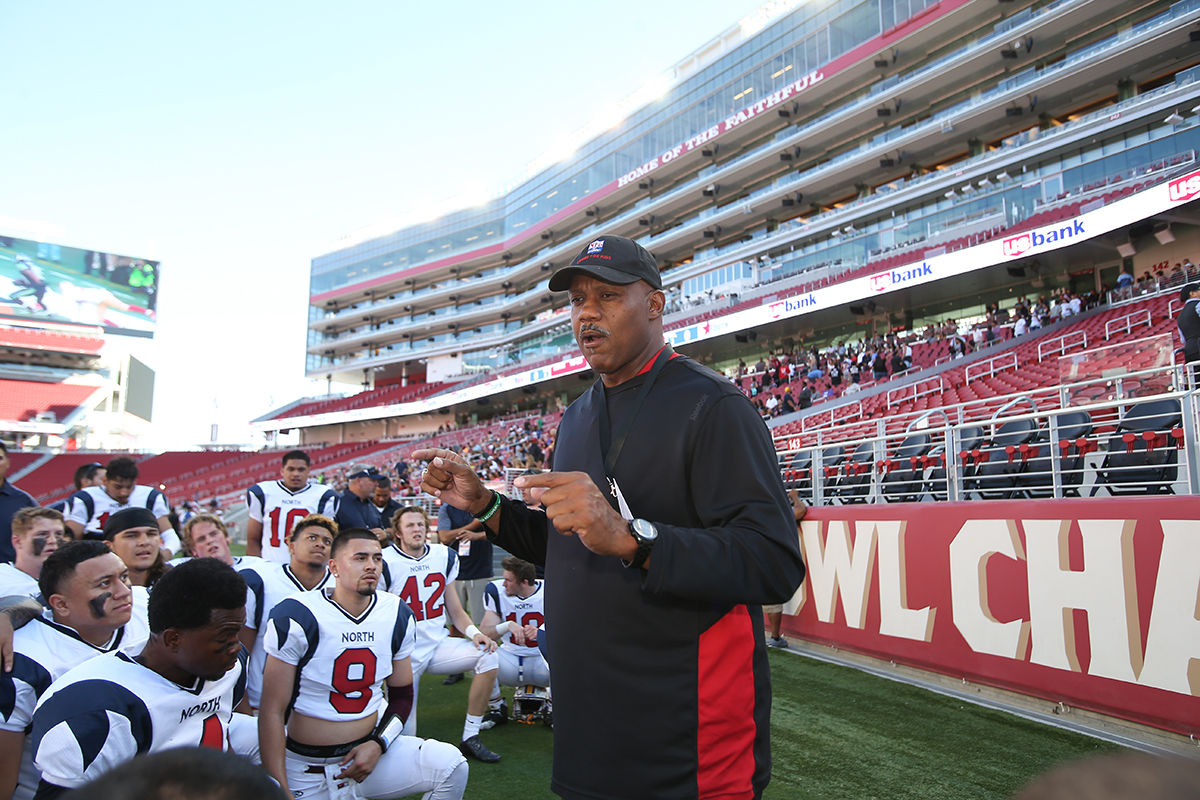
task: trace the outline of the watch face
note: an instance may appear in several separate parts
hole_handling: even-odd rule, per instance
[[[657,531],[651,523],[641,519],[635,519],[632,523],[632,527],[636,535],[640,538],[653,541],[657,536]]]

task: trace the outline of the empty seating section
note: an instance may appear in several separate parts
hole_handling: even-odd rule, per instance
[[[169,452],[152,456],[133,455],[139,462],[139,483],[161,488],[172,504],[194,499],[238,495],[255,482],[276,477],[280,474],[280,461],[286,449],[258,452],[227,451],[201,452]],[[122,453],[61,453],[20,479],[19,485],[44,505],[72,494],[74,470],[80,465],[91,462],[106,463]],[[310,455],[314,474],[351,461],[368,460],[387,450],[403,445],[393,441],[361,442],[302,448]],[[27,454],[36,458],[41,454],[33,453]]]
[[[50,413],[54,415],[53,421],[60,422],[68,418],[97,392],[100,387],[90,385],[55,383],[45,383],[33,381],[1,380],[0,385],[0,420],[19,422],[34,420],[38,414]]]
[[[74,492],[73,479],[76,468],[89,463],[106,463],[116,457],[127,454],[116,452],[75,452],[58,454],[16,482],[39,503],[45,505],[56,501]]]
[[[102,337],[89,335],[28,328],[0,326],[0,347],[4,347],[86,355],[98,355],[104,343]]]
[[[446,388],[446,384],[440,383],[411,383],[406,386],[395,384],[363,392],[347,397],[307,401],[277,414],[273,417],[278,419],[321,414],[358,408],[381,406],[413,401],[433,394]]]

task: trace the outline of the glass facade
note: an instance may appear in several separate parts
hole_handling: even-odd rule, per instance
[[[864,125],[862,134],[834,141],[820,157],[795,170],[759,169],[769,177],[747,180],[735,203],[713,201],[669,217],[640,240],[653,249],[664,240],[689,242],[673,270],[692,270],[691,252],[706,260],[750,258],[775,250],[775,257],[728,263],[678,283],[680,297],[721,294],[827,267],[833,274],[866,264],[880,253],[924,241],[937,242],[985,225],[1019,223],[1050,202],[1168,161],[1193,160],[1200,144],[1200,125],[1170,126],[1160,120],[1068,145],[1076,129],[1101,127],[1113,107],[1040,125],[1036,120],[972,157],[952,149],[938,168],[873,186],[861,181],[864,166],[923,128],[954,130],[949,124],[982,108],[1002,107],[1012,93],[1036,93],[1038,81],[1053,81],[1074,67],[1198,7],[1200,0],[1160,6],[1128,26],[1110,26],[1038,63],[997,77],[991,70],[949,85],[948,91],[901,125]],[[514,188],[504,197],[319,257],[312,264],[312,294],[331,293],[363,281],[462,256],[522,234],[658,155],[937,3],[931,0],[839,0],[806,3],[690,74],[658,100],[632,113],[621,124]],[[388,297],[355,299],[353,306],[330,310],[310,306],[310,321],[326,321],[329,332],[309,331],[309,349],[338,342],[345,351],[309,355],[308,370],[314,372],[423,356],[433,348],[461,350],[467,373],[481,373],[530,358],[564,352],[574,346],[568,332],[537,333],[514,343],[510,337],[528,319],[554,304],[542,298],[544,281],[529,289],[531,277],[461,306],[445,292],[457,279],[440,271]],[[811,129],[881,105],[879,97],[930,77],[951,75],[954,61],[997,46],[1012,28],[1077,2],[1056,0],[1024,9],[953,43],[954,50],[933,51],[904,71],[864,83],[833,101],[816,91],[801,115],[805,137]],[[698,192],[713,174],[745,163],[777,163],[780,141],[801,135],[790,122],[730,144],[750,148],[718,163],[693,166],[669,192],[642,197],[614,220],[630,226],[645,207],[656,208]],[[786,222],[748,218],[734,240],[711,246],[713,218],[764,202],[778,209],[780,193],[821,180],[839,185],[842,199]],[[1013,176],[953,197],[918,189],[921,183],[977,167],[979,160],[990,158]],[[460,330],[446,330],[455,317],[537,292],[534,305],[501,322],[500,309]],[[797,239],[794,232],[822,226],[828,216],[854,214],[846,233]],[[1057,135],[1064,141],[1052,153],[1027,162],[1021,152],[1030,144],[1044,145]],[[435,331],[417,333],[386,328],[438,320]],[[438,294],[410,314],[396,303]],[[472,271],[470,277],[512,272],[508,265]],[[383,305],[371,322],[358,324],[356,314]],[[369,342],[368,330],[381,330],[385,345]],[[905,200],[877,202],[889,194],[907,190]],[[1189,69],[1177,77],[1177,86],[1196,78]],[[543,259],[522,255],[522,267],[532,267]],[[797,198],[794,211],[783,211],[785,221],[803,208]],[[778,243],[786,234],[790,246],[785,253]],[[1127,101],[1140,104],[1154,92]]]
[[[555,164],[484,207],[458,212],[433,222],[420,224],[313,260],[310,293],[315,295],[474,250],[516,236],[650,160],[744,108],[937,2],[933,0],[839,0],[829,3],[807,3],[779,19],[732,50],[679,83],[662,98],[638,110],[611,131],[592,140],[565,161]]]

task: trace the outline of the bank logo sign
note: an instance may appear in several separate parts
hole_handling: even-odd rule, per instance
[[[874,292],[883,292],[923,278],[933,278],[932,264],[924,260],[920,265],[880,273],[870,277],[870,289]]]
[[[1003,255],[1010,257],[1017,257],[1044,245],[1059,244],[1067,239],[1084,238],[1086,235],[1083,220],[1077,219],[1064,225],[1047,229],[1040,229],[1019,234],[1002,240]]]
[[[1200,172],[1196,172],[1172,181],[1168,184],[1168,195],[1171,202],[1177,203],[1189,201],[1200,194]]]

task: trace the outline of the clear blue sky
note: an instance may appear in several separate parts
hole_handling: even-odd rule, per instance
[[[324,391],[303,378],[309,262],[342,234],[458,194],[465,185],[496,188],[518,176],[525,164],[761,5],[761,0],[585,3],[225,2],[189,3],[117,2],[6,3],[0,17],[5,33],[0,103],[0,215],[66,226],[64,244],[162,260],[158,333],[147,359],[156,370],[155,438],[145,444],[162,449],[207,441],[211,423],[221,424],[221,441],[252,441],[246,421],[301,395]]]

